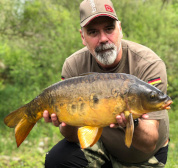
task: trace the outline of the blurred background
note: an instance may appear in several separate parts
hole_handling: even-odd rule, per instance
[[[52,123],[46,124],[43,119],[38,122],[29,135],[18,149],[16,146],[14,130],[6,127],[3,121],[4,117],[12,111],[27,103],[37,96],[43,89],[56,82],[60,81],[61,75],[61,69],[65,59],[74,52],[83,47],[79,32],[80,27],[79,18],[79,5],[82,0],[69,1],[63,0],[0,0],[0,168],[11,167],[17,168],[24,167],[35,167],[39,168],[43,166],[45,158],[45,153],[62,138],[57,127],[52,126]],[[178,49],[178,0],[112,0],[119,19],[121,20],[124,38],[144,45],[150,48],[162,58],[166,64],[168,77],[168,94],[174,101],[172,108],[169,112],[170,120],[170,138],[168,160],[166,168],[178,168],[178,136],[177,132],[178,128]]]

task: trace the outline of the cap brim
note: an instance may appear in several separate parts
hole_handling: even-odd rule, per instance
[[[99,13],[101,14],[96,14],[91,16],[86,19],[81,23],[80,22],[81,27],[83,27],[87,25],[94,19],[101,16],[107,16],[112,18],[113,19],[118,20],[117,16],[111,15],[107,13]]]

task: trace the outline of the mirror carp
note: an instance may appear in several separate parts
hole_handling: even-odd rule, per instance
[[[145,113],[166,109],[170,109],[170,105],[172,102],[171,98],[155,87],[143,81],[132,75],[121,73],[93,73],[87,75],[70,78],[54,84],[47,88],[39,95],[34,99],[20,108],[12,112],[4,118],[4,122],[8,127],[15,128],[15,135],[17,147],[22,143],[38,120],[42,118],[44,110],[48,110],[49,114],[56,113],[59,121],[72,126],[78,126],[78,136],[81,148],[86,148],[95,144],[99,139],[102,133],[103,127],[109,126],[112,123],[116,123],[116,116],[123,112],[125,115],[127,120],[125,138],[125,143],[127,147],[131,146],[134,129],[133,119],[135,119],[141,116]]]

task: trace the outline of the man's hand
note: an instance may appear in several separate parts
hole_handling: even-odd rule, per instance
[[[111,123],[113,124],[110,124],[110,128],[118,128],[116,127],[120,126],[124,128],[126,127],[127,120],[126,119],[124,113],[120,113],[122,114],[116,116],[116,119],[117,123],[115,124]],[[149,118],[148,114],[144,114],[140,117],[144,119],[145,119]]]
[[[46,123],[50,122],[54,123],[52,124],[57,127],[61,124],[58,119],[56,114],[55,113],[51,114],[51,118],[49,115],[49,113],[46,109],[43,113],[43,117]],[[65,123],[61,123],[64,125],[65,125]]]

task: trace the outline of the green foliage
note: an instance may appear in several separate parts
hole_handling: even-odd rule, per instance
[[[177,142],[178,136],[177,132],[178,128],[178,112],[177,108],[172,108],[174,109],[170,110],[169,114],[170,126],[170,139],[168,155],[168,160],[166,166],[166,168],[177,168],[178,164],[177,157],[178,159],[178,151],[177,153],[178,145],[178,140]],[[177,104],[178,102],[177,100],[176,102],[173,102]]]
[[[23,0],[5,0],[0,0],[0,66],[0,112],[1,116],[0,124],[1,130],[0,139],[0,167],[43,167],[45,154],[61,137],[57,128],[40,121],[27,138],[29,143],[23,144],[17,151],[15,143],[14,131],[6,127],[3,123],[3,118],[10,112],[22,105],[28,102],[35,97],[46,87],[60,80],[60,73],[64,60],[75,51],[83,47],[79,32],[80,27],[79,20],[79,3],[83,0],[77,0],[69,2],[65,0]],[[170,115],[170,136],[171,138],[169,156],[167,167],[176,167],[178,163],[176,159],[178,146],[177,141],[176,131],[178,127],[177,105],[178,101],[178,77],[177,73],[178,69],[178,53],[177,49],[178,39],[178,0],[173,0],[163,5],[161,1],[149,0],[112,0],[119,18],[122,23],[122,27],[125,39],[131,40],[147,46],[157,53],[164,61],[167,67],[168,79],[169,86],[168,93],[173,99],[174,103]],[[43,141],[47,136],[49,139],[48,144],[45,145],[43,153],[39,153],[38,146],[39,142]],[[1,157],[1,155],[17,156],[20,160],[16,161],[12,158],[7,165]],[[23,150],[26,151],[25,155]]]
[[[4,21],[2,24],[2,30],[0,27],[1,38],[4,43],[0,43],[0,61],[4,64],[6,68],[0,68],[0,87],[2,94],[1,104],[8,104],[11,98],[5,99],[3,95],[7,92],[8,94],[13,96],[14,101],[10,101],[15,105],[11,105],[12,109],[18,105],[30,100],[36,96],[44,88],[60,80],[60,71],[65,58],[75,51],[81,46],[82,46],[79,33],[77,28],[80,22],[70,18],[79,14],[76,12],[72,13],[58,2],[56,1],[51,2],[50,0],[46,1],[39,0],[37,1],[27,1],[23,4],[17,1],[7,3],[7,5],[0,1],[4,6],[0,12],[4,15]],[[4,109],[5,106],[1,106],[4,110],[4,114],[3,116],[9,112],[7,108]],[[14,90],[11,94],[8,92]],[[66,5],[65,1],[62,3]]]

